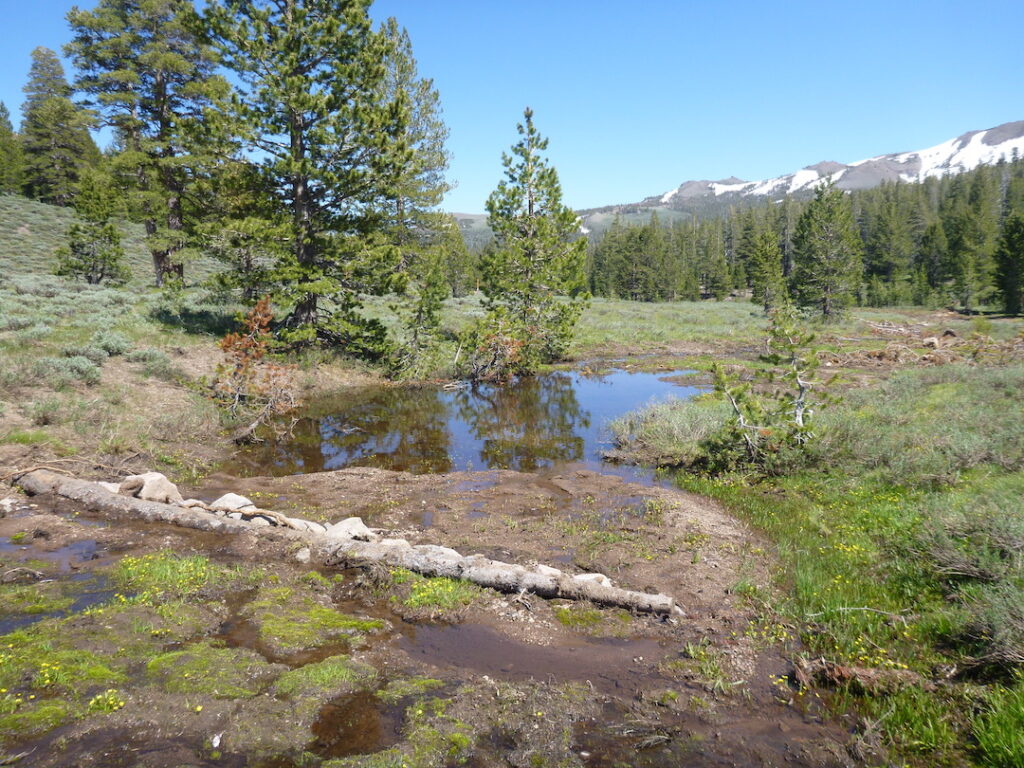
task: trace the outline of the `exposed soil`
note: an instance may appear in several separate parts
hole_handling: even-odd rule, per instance
[[[214,478],[193,491],[208,498],[229,489],[258,498],[261,506],[299,511],[331,522],[352,515],[417,543],[438,543],[511,561],[552,563],[567,571],[601,570],[623,586],[671,593],[688,614],[666,619],[483,590],[468,606],[410,609],[385,575],[350,571],[331,587],[303,586],[304,570],[284,544],[275,549],[251,536],[224,537],[160,525],[140,527],[89,520],[69,502],[41,497],[20,501],[0,525],[0,572],[26,563],[54,580],[85,571],[101,573],[120,557],[161,551],[202,552],[239,568],[263,568],[278,583],[345,613],[382,621],[383,630],[322,643],[299,655],[274,654],[251,622],[254,590],[208,595],[193,620],[194,636],[171,642],[162,649],[192,648],[211,639],[240,654],[242,681],[257,694],[231,697],[204,692],[176,693],[140,671],[118,687],[128,704],[115,712],[69,721],[41,737],[9,740],[5,749],[37,766],[245,766],[348,765],[471,765],[850,766],[844,730],[826,721],[781,679],[791,672],[782,647],[765,642],[767,630],[749,596],[755,586],[765,590],[771,565],[762,542],[709,501],[670,489],[639,486],[593,472],[526,474],[507,471],[420,475],[361,468],[286,478]],[[342,658],[366,671],[339,688],[282,693],[282,672]],[[107,619],[111,634],[132,622]]]

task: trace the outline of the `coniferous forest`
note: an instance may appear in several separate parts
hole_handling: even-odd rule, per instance
[[[970,312],[985,307],[1018,315],[1022,297],[1020,231],[1024,222],[1024,161],[1014,160],[920,183],[887,183],[872,189],[843,193],[823,191],[809,202],[787,198],[731,211],[727,216],[662,224],[654,213],[646,224],[625,224],[618,220],[591,247],[590,286],[595,295],[645,301],[720,299],[750,291],[756,300],[763,300],[766,280],[778,269],[786,289],[803,304],[813,305],[814,282],[829,268],[815,260],[822,251],[801,238],[801,227],[837,223],[850,251],[838,271],[844,276],[840,302],[870,307],[899,306],[949,307]],[[768,237],[778,253],[766,255],[763,237]],[[822,201],[832,198],[831,211]]]

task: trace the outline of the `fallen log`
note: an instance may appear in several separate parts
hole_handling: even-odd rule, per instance
[[[305,535],[287,528],[266,527],[260,528],[245,521],[224,517],[202,510],[141,499],[112,492],[96,483],[62,475],[46,470],[38,469],[13,478],[15,483],[30,495],[53,494],[82,503],[90,511],[99,512],[117,519],[134,519],[149,522],[162,522],[193,529],[231,534],[274,532],[273,535],[307,541]]]
[[[185,507],[120,495],[96,483],[62,475],[41,468],[16,476],[14,482],[30,495],[53,494],[79,502],[92,511],[119,518],[168,523],[184,527],[229,534],[249,534],[293,540],[308,545],[311,558],[328,567],[358,567],[374,563],[403,568],[427,576],[441,576],[463,579],[481,586],[508,593],[530,592],[542,597],[592,601],[599,604],[658,614],[682,613],[671,596],[638,592],[615,587],[603,574],[566,574],[555,568],[543,565],[524,566],[489,559],[481,555],[464,556],[452,549],[433,545],[413,545],[403,539],[364,541],[269,524],[257,525],[252,522],[224,517],[197,507]],[[265,515],[266,511],[258,509],[257,514]]]
[[[506,593],[530,592],[546,598],[561,598],[590,601],[599,604],[659,614],[682,613],[671,596],[660,594],[651,594],[622,589],[612,585],[608,578],[600,574],[569,575],[548,566],[524,566],[489,559],[481,555],[464,556],[449,548],[430,545],[413,546],[403,539],[385,539],[375,542],[343,541],[335,544],[326,559],[327,566],[352,567],[375,563],[404,568],[424,575],[457,578]]]

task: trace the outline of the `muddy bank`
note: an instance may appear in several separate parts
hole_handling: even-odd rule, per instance
[[[800,698],[781,680],[790,670],[778,648],[763,642],[764,627],[740,592],[767,581],[767,556],[756,538],[709,503],[672,490],[637,486],[595,473],[532,475],[504,471],[421,477],[379,470],[356,469],[303,477],[236,480],[223,477],[194,491],[210,498],[230,483],[233,490],[259,496],[260,504],[332,521],[355,514],[417,542],[453,543],[502,557],[558,563],[566,571],[600,569],[635,588],[671,591],[688,608],[686,620],[662,619],[592,606],[455,588],[449,582],[387,571],[315,572],[296,562],[289,542],[265,545],[252,535],[221,535],[156,524],[137,526],[86,519],[72,503],[41,497],[22,501],[0,524],[0,572],[22,567],[38,571],[35,588],[83,574],[105,579],[116,596],[81,609],[66,607],[1,638],[17,646],[17,658],[0,660],[0,685],[22,702],[0,718],[1,755],[27,754],[25,764],[103,766],[578,765],[846,765],[843,730],[822,722],[811,707],[782,704]],[[67,664],[73,653],[102,665],[47,683],[43,663]],[[205,581],[166,564],[206,557]],[[5,600],[3,620],[19,614]]]

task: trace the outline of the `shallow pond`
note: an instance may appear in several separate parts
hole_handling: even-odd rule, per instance
[[[256,475],[302,474],[355,466],[368,466],[424,474],[466,470],[505,469],[529,472],[550,468],[577,467],[617,474],[631,481],[650,482],[654,474],[650,470],[609,464],[601,458],[612,445],[608,423],[648,403],[693,396],[701,391],[699,387],[679,385],[672,380],[688,372],[636,373],[618,370],[601,375],[579,372],[561,372],[521,379],[507,385],[483,384],[457,389],[393,387],[359,390],[339,398],[317,402],[308,407],[289,434],[243,449],[226,469],[233,474]]]

